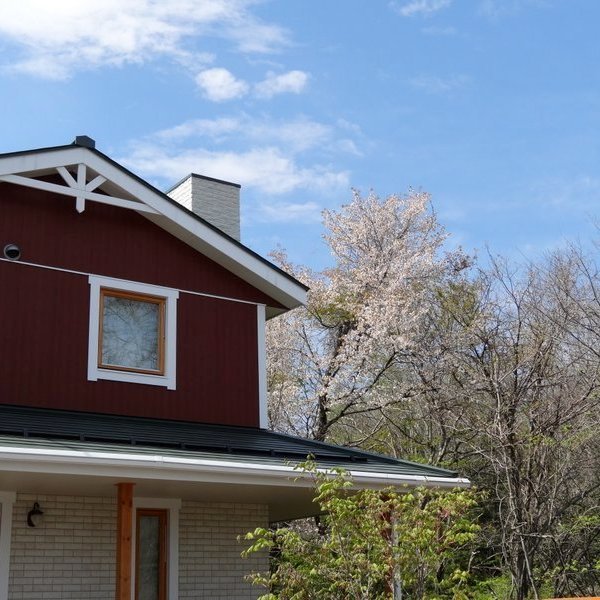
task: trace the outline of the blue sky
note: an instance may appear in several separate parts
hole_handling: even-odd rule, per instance
[[[593,222],[600,213],[600,1],[594,0],[53,0],[23,0],[0,4],[0,152],[68,143],[79,133],[95,137],[98,148],[164,190],[191,171],[242,184],[242,238],[263,255],[279,244],[287,249],[292,260],[320,268],[329,261],[321,241],[320,210],[339,207],[350,199],[352,187],[382,195],[405,192],[411,187],[430,192],[439,218],[452,235],[450,243],[483,253],[486,245],[495,253],[532,259],[570,239],[585,242],[597,235]]]

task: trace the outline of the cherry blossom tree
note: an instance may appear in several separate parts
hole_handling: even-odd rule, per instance
[[[430,197],[425,193],[412,191],[403,196],[393,195],[383,199],[372,193],[365,197],[355,191],[351,203],[336,211],[324,211],[325,238],[334,262],[332,268],[317,272],[291,265],[282,251],[274,253],[274,260],[310,287],[308,305],[270,322],[267,333],[268,360],[269,414],[272,427],[321,440],[328,436],[332,427],[354,416],[378,410],[413,393],[412,386],[405,386],[395,377],[386,376],[400,356],[411,352],[419,335],[422,320],[428,309],[427,296],[445,278],[461,271],[468,263],[461,250],[451,253],[443,252],[442,247],[446,235],[430,205]]]

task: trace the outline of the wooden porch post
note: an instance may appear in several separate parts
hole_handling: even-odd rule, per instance
[[[116,600],[131,600],[132,534],[133,483],[117,483],[118,495],[117,512],[117,540],[116,557],[117,561],[116,568]]]

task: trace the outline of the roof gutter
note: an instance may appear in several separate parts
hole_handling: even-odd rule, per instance
[[[290,465],[266,465],[258,463],[168,456],[157,454],[138,454],[132,453],[6,446],[0,446],[0,471],[12,471],[51,474],[177,481],[227,483],[231,484],[312,487],[314,482],[309,473],[304,473]],[[355,488],[417,487],[442,488],[470,487],[469,479],[458,478],[371,472],[348,470]],[[335,473],[327,469],[318,470],[335,478]]]

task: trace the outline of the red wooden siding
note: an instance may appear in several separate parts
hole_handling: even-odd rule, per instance
[[[0,184],[0,243],[14,242],[22,248],[22,260],[114,277],[254,301],[281,308],[277,302],[158,227],[134,211],[88,201],[84,213],[76,213],[74,199],[10,184]]]
[[[177,389],[171,392],[165,388],[131,383],[87,380],[87,352],[89,321],[89,285],[87,276],[36,268],[17,263],[0,262],[0,399],[2,403],[251,426],[258,426],[257,334],[255,305],[208,298],[181,292],[178,300]],[[90,203],[83,214],[76,213],[73,200],[13,186],[0,185],[0,248],[12,241],[22,248],[22,260],[114,277],[233,297],[276,305],[262,293],[171,236],[132,211]]]

